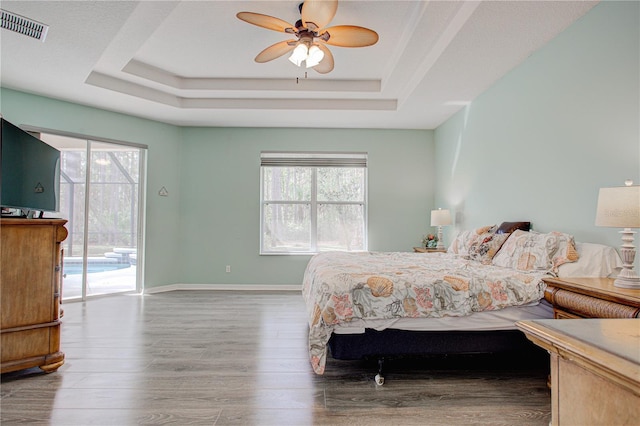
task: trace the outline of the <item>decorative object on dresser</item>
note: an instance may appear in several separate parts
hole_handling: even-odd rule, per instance
[[[572,321],[540,320],[521,321],[516,324],[530,340],[550,352],[551,372],[551,408],[552,412],[551,425],[637,425],[640,418],[640,344],[640,328],[636,319],[584,319]]]
[[[451,224],[451,219],[450,210],[445,210],[440,209],[436,210],[431,210],[431,226],[436,226],[438,229],[437,238],[437,242],[436,249],[445,249],[443,242],[443,238],[442,227],[446,226]]]
[[[2,373],[35,367],[39,367],[46,372],[56,371],[64,362],[64,353],[60,351],[60,329],[59,310],[62,279],[62,254],[60,245],[66,238],[68,233],[64,225],[68,221],[60,219],[40,219],[0,218],[0,227],[1,266],[0,275],[1,319],[1,343],[0,348]]]
[[[423,237],[422,242],[422,246],[423,248],[432,250],[437,248],[438,240],[437,236],[432,234],[428,234]]]
[[[628,289],[616,287],[612,278],[556,278],[548,277],[543,279],[546,285],[544,298],[554,306],[554,315],[555,319],[574,318],[640,318],[640,289]]]
[[[627,180],[624,187],[601,188],[599,192],[595,225],[598,226],[624,228],[621,232],[623,242],[620,251],[623,262],[623,268],[613,284],[618,287],[631,288],[640,288],[640,278],[634,270],[634,262],[636,251],[633,244],[635,231],[630,228],[640,228],[640,186],[633,185],[633,181]]]

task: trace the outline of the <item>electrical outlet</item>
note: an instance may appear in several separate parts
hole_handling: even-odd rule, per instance
[[[230,273],[231,271],[231,267],[230,265],[226,265],[226,273]]]

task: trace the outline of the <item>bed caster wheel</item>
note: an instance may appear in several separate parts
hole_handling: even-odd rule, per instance
[[[376,384],[376,385],[381,386],[384,384],[384,377],[379,374],[377,374],[374,379]]]

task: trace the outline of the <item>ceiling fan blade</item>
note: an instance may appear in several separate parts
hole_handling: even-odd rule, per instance
[[[264,28],[280,32],[294,32],[298,32],[293,25],[283,20],[267,15],[257,13],[249,12],[239,12],[236,16],[241,20],[254,25]],[[286,29],[290,29],[289,31]]]
[[[297,40],[286,40],[274,44],[268,47],[259,53],[255,58],[255,62],[262,63],[268,62],[281,56],[294,49],[296,45]]]
[[[317,65],[312,68],[316,71],[321,74],[326,74],[333,70],[334,66],[334,58],[330,50],[323,44],[319,42],[318,46],[324,53],[324,57],[321,62]]]
[[[362,47],[374,45],[378,40],[378,34],[374,31],[363,27],[348,25],[340,25],[326,28],[324,32],[329,34],[329,38],[325,42],[330,45],[344,47]]]
[[[304,0],[301,12],[302,22],[305,27],[313,30],[325,27],[334,18],[338,5],[338,0]]]

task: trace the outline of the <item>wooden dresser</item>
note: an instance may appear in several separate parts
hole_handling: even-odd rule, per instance
[[[67,220],[55,219],[36,219],[2,218],[0,222],[0,270],[1,336],[0,349],[2,373],[28,368],[38,367],[47,372],[56,371],[64,362],[64,353],[60,351],[60,329],[59,310],[62,280],[61,273],[62,260],[61,243],[67,236],[68,232],[64,226]]]
[[[574,319],[570,320],[535,320],[518,322],[517,325],[531,341],[549,351],[551,363],[552,425],[600,425],[604,426],[617,425],[638,425],[640,418],[640,319]]]
[[[640,318],[640,289],[631,289],[615,287],[611,278],[544,278],[546,286],[545,299],[554,306],[554,315],[556,319],[569,318]]]

